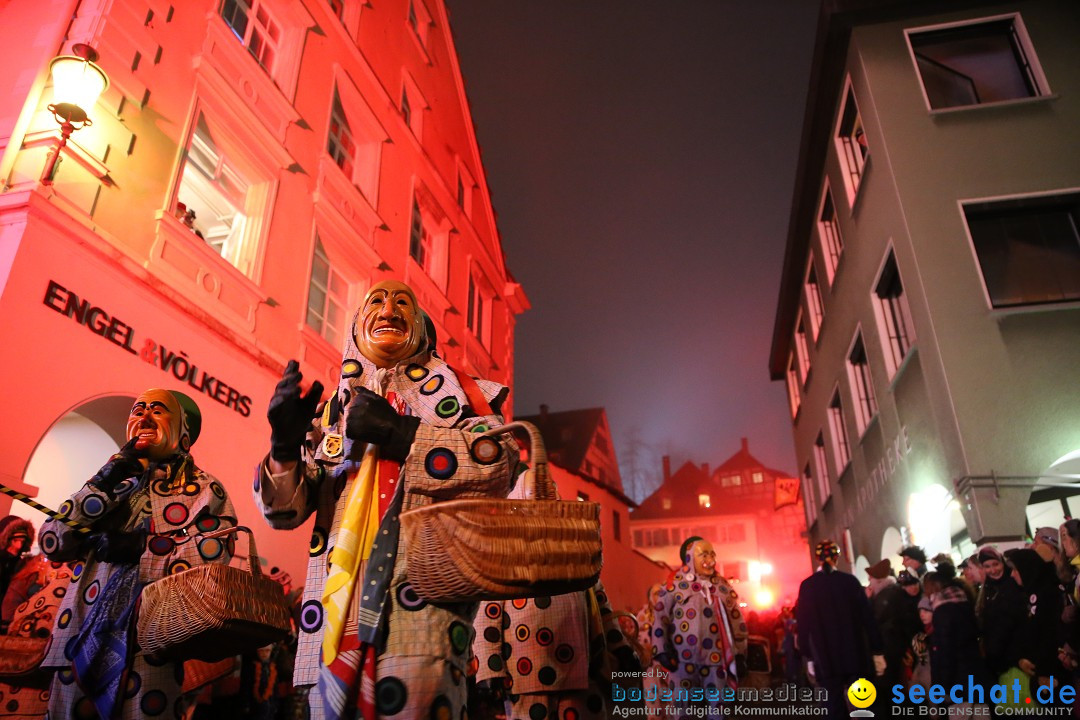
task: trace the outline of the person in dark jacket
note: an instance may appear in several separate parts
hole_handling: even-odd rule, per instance
[[[834,541],[826,540],[818,544],[815,553],[820,563],[819,569],[801,583],[796,607],[798,648],[804,656],[808,656],[813,666],[812,673],[818,685],[826,689],[829,718],[847,717],[845,694],[851,683],[860,678],[871,678],[885,671],[880,632],[863,588],[853,575],[836,569],[835,565],[840,550]]]
[[[1064,674],[1063,669],[1058,659],[1058,649],[1061,640],[1059,623],[1062,612],[1062,597],[1051,565],[1045,562],[1034,549],[1012,549],[1005,552],[1005,558],[1011,569],[1013,578],[1021,588],[1022,595],[1026,600],[1027,614],[1021,626],[1021,656],[1018,662],[1020,669],[1033,678],[1032,689],[1033,695],[1038,685],[1059,685]]]
[[[918,614],[919,582],[911,573],[903,572],[905,585],[900,584],[891,574],[891,564],[888,558],[867,569],[870,580],[870,586],[874,591],[870,602],[881,634],[886,665],[881,684],[887,688],[901,682],[904,655],[911,646],[912,639],[923,627]]]
[[[924,549],[918,546],[913,545],[902,548],[899,553],[902,559],[902,564],[921,579],[929,569],[927,565],[927,558]]]
[[[987,698],[985,668],[979,650],[977,625],[972,601],[964,585],[958,580],[936,571],[926,573],[923,579],[924,592],[931,599],[933,632],[931,636],[930,659],[931,678],[933,683],[948,688],[954,685],[968,686],[970,675],[972,685],[983,686],[983,697]]]
[[[31,538],[34,533],[33,525],[28,521],[13,514],[0,519],[0,598],[2,598],[11,580],[22,566],[24,557],[31,547]]]
[[[991,546],[983,546],[977,554],[985,574],[980,600],[978,621],[983,633],[983,643],[987,669],[995,680],[1011,668],[1016,666],[1020,658],[1021,629],[1026,613],[1025,601],[1019,587],[1007,571],[1004,558],[998,550]]]

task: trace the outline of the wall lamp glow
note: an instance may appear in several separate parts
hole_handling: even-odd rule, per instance
[[[72,47],[73,55],[58,56],[51,61],[50,72],[53,83],[53,102],[48,108],[61,128],[61,139],[55,148],[51,150],[41,177],[42,184],[52,184],[61,152],[72,132],[93,124],[86,112],[93,108],[100,96],[108,86],[109,80],[104,71],[94,62],[99,54],[89,45],[79,43]]]

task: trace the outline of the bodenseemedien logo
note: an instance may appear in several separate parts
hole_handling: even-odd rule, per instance
[[[874,713],[866,709],[872,705],[877,697],[876,688],[871,682],[864,678],[858,678],[848,689],[847,693],[848,701],[857,709],[850,713],[850,717],[874,717]]]

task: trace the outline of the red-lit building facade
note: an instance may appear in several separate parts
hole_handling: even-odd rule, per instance
[[[645,602],[647,590],[651,584],[663,581],[671,571],[668,566],[639,552],[631,544],[628,514],[637,504],[624,493],[606,412],[602,407],[550,413],[546,405],[542,405],[540,415],[516,418],[535,424],[542,434],[548,455],[550,469],[561,499],[596,502],[600,505],[603,563],[601,578],[614,610],[639,610]]]
[[[264,526],[249,495],[252,472],[267,446],[266,405],[286,360],[298,357],[306,377],[333,386],[354,308],[372,283],[389,277],[406,280],[434,320],[443,356],[468,371],[513,386],[514,317],[529,307],[506,266],[446,14],[441,0],[198,0],[44,0],[0,5],[0,40],[8,57],[0,98],[0,334],[13,345],[0,358],[5,391],[0,481],[54,506],[95,471],[120,442],[131,398],[149,386],[183,389],[197,399],[204,413],[203,436],[194,450],[198,464],[225,482],[243,523],[257,527],[262,553],[302,577],[307,534],[273,532]],[[88,113],[94,123],[73,133],[50,184],[39,178],[60,131],[51,113],[50,61],[79,42],[95,47],[112,84]]]
[[[798,585],[811,571],[806,552],[806,525],[796,479],[786,473],[766,467],[749,452],[747,439],[743,438],[741,449],[710,473],[709,466],[686,462],[672,474],[669,457],[664,456],[663,483],[632,512],[630,523],[633,547],[652,559],[676,567],[680,565],[679,548],[686,538],[696,536],[709,540],[716,550],[718,572],[740,581],[739,592],[751,608],[766,610],[793,601]]]

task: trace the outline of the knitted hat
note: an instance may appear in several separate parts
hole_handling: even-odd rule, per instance
[[[924,550],[918,546],[908,546],[900,550],[899,555],[902,557],[906,557],[915,560],[923,565],[928,561]]]
[[[193,399],[184,393],[174,390],[170,390],[180,406],[183,412],[184,420],[184,424],[187,428],[190,438],[190,444],[193,445],[198,438],[201,432],[201,412]]]
[[[826,539],[817,544],[815,551],[815,555],[820,562],[827,562],[832,563],[840,554],[839,546],[835,542],[830,539]]]
[[[1004,556],[993,546],[989,545],[985,545],[979,549],[976,556],[979,563],[981,564],[991,560],[996,560],[1000,562],[1004,562]]]
[[[1059,534],[1057,529],[1052,527],[1040,527],[1034,531],[1033,539],[1035,544],[1046,544],[1051,546],[1055,549],[1060,549]]]
[[[928,597],[924,597],[919,600],[918,605],[918,610],[925,610],[932,613],[932,603]]]
[[[891,566],[891,562],[889,558],[885,558],[877,563],[868,567],[866,571],[870,578],[878,579],[882,579],[893,575],[893,571]]]

